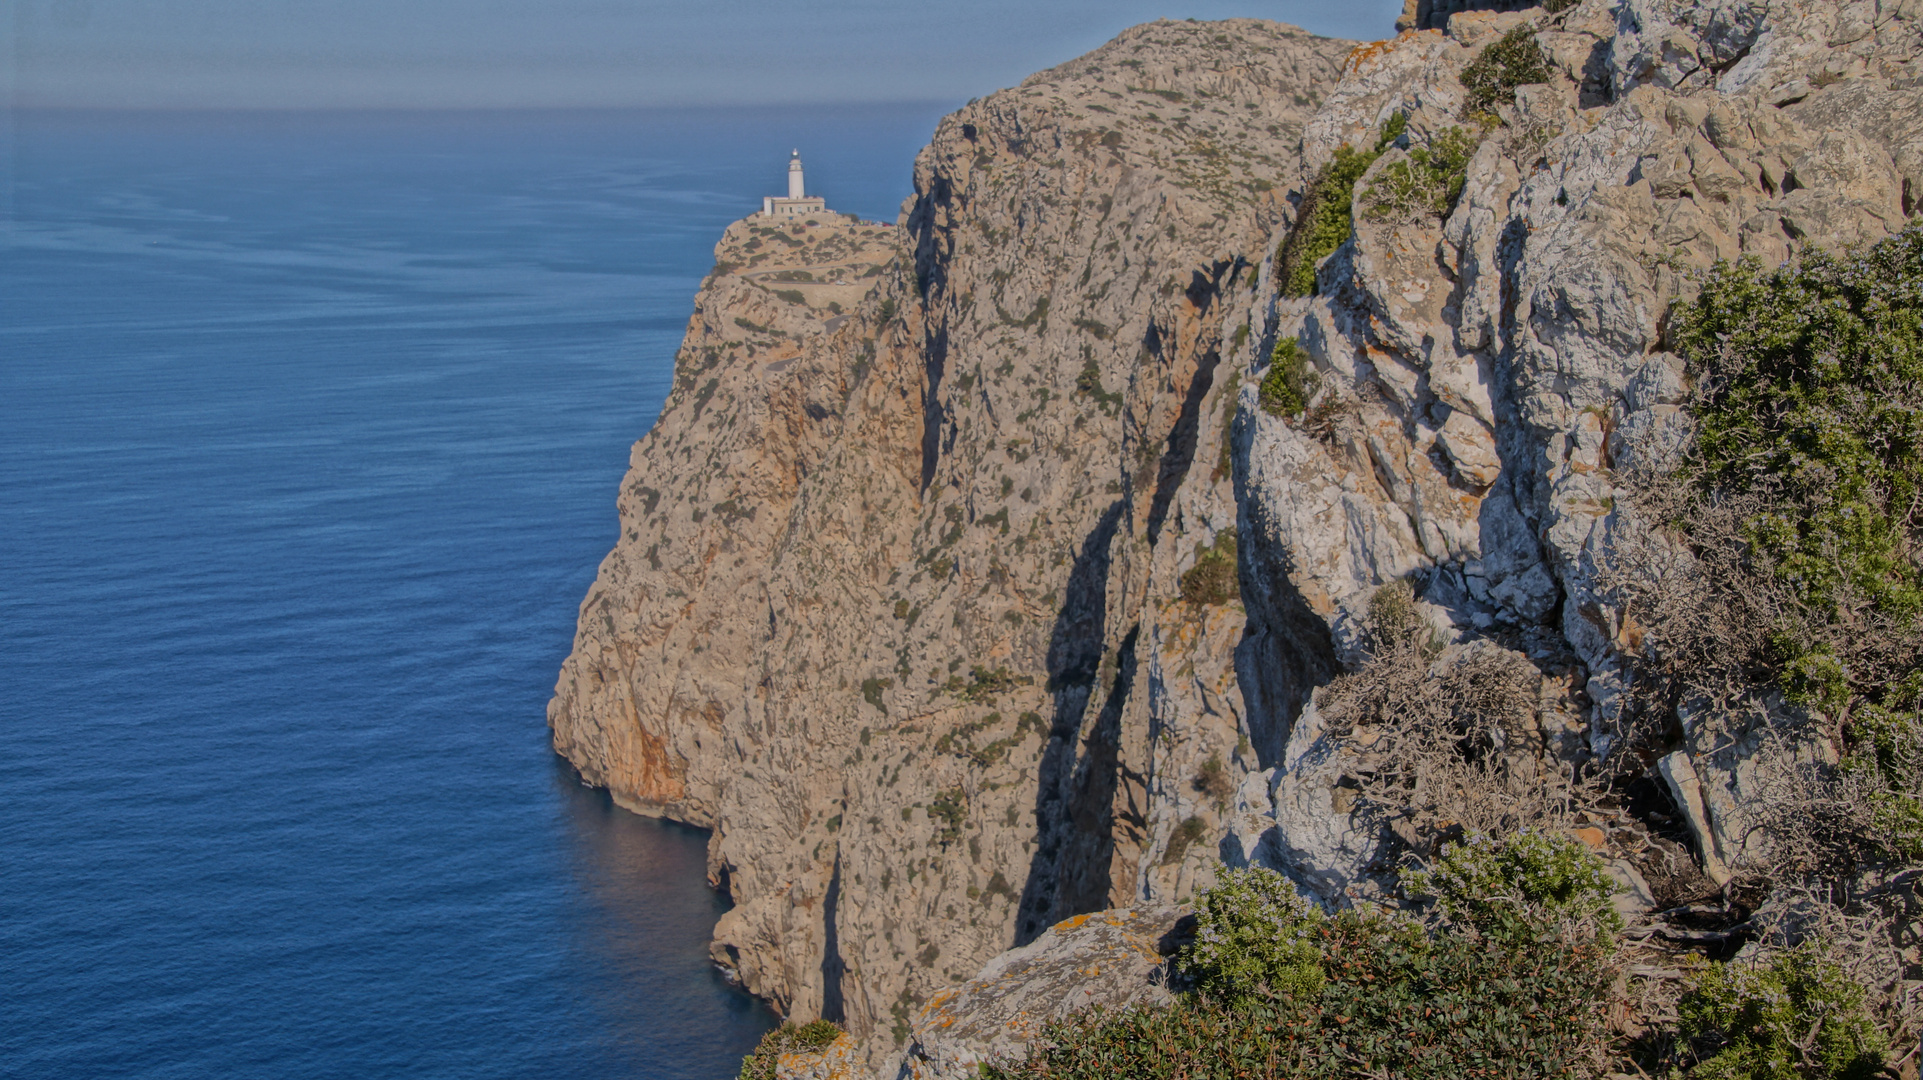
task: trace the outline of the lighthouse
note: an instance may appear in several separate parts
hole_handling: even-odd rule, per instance
[[[788,167],[787,196],[783,197],[764,196],[762,216],[777,218],[797,218],[828,213],[824,200],[819,197],[808,197],[805,193],[804,172],[798,149],[794,149]]]

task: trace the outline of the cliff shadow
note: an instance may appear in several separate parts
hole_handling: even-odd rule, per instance
[[[1119,778],[1119,733],[1122,708],[1133,680],[1135,635],[1132,630],[1117,653],[1115,678],[1086,738],[1087,754],[1079,753],[1090,703],[1098,688],[1104,653],[1110,546],[1122,522],[1125,506],[1121,499],[1111,504],[1085,540],[1071,570],[1050,642],[1046,664],[1055,709],[1037,776],[1034,848],[1019,907],[1016,944],[1026,944],[1063,916],[1106,906],[1110,885],[1109,863],[1113,848],[1113,798]]]
[[[1197,447],[1201,405],[1212,388],[1221,353],[1219,348],[1209,348],[1199,355],[1179,412],[1168,434],[1158,468],[1148,514],[1145,520],[1145,533],[1150,544],[1156,543],[1170,508],[1192,465]],[[1206,273],[1195,269],[1185,293],[1199,317],[1205,315],[1218,297],[1225,273],[1232,279],[1245,264],[1240,258],[1213,262]],[[1152,321],[1144,338],[1143,349],[1166,364],[1161,331]]]
[[[837,848],[830,881],[823,902],[824,944],[821,968],[823,995],[820,1018],[845,1026],[845,1002],[842,985],[846,966],[839,949],[837,915],[842,879],[842,860]]]
[[[1280,763],[1294,723],[1316,687],[1327,682],[1342,670],[1327,623],[1314,611],[1292,580],[1294,568],[1287,552],[1254,543],[1242,543],[1238,549],[1239,585],[1249,620],[1233,655],[1237,680],[1243,694],[1248,735],[1261,769],[1271,768]],[[1262,535],[1248,521],[1238,523],[1243,536]]]
[[[1202,356],[1166,442],[1166,450],[1161,457],[1154,492],[1146,522],[1146,537],[1151,544],[1156,543],[1175,495],[1179,490],[1192,466],[1197,446],[1202,403],[1212,388],[1216,369],[1220,361],[1219,351],[1211,349]]]
[[[946,412],[939,398],[939,391],[944,372],[948,341],[948,333],[945,324],[940,330],[928,336],[926,351],[926,387],[923,399],[923,420],[921,478],[920,490],[925,493],[931,484],[942,451],[941,438]]]

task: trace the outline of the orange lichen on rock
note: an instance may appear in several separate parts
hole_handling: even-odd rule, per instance
[[[1424,35],[1440,39],[1441,31],[1406,30],[1393,38],[1364,43],[1353,48],[1347,55],[1343,63],[1342,72],[1345,78],[1362,74],[1400,47],[1414,42]]]

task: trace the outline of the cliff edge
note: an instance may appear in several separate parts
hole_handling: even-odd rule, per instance
[[[637,447],[619,499],[623,533],[590,592],[549,713],[557,750],[626,806],[712,828],[711,875],[737,902],[716,931],[717,960],[793,1017],[828,1016],[890,1048],[905,1044],[910,1013],[930,994],[1063,918],[1144,891],[1180,893],[1213,862],[1220,801],[1189,784],[1206,761],[1226,784],[1257,762],[1246,746],[1232,654],[1244,620],[1233,605],[1182,601],[1180,575],[1233,532],[1236,510],[1223,456],[1228,354],[1247,350],[1258,263],[1288,211],[1286,179],[1301,173],[1302,135],[1352,46],[1268,22],[1155,23],[947,117],[916,162],[914,195],[895,229],[735,224],[716,251],[661,419]],[[852,290],[834,314],[798,280],[832,262]],[[1199,814],[1172,853],[1168,837]]]
[[[919,159],[899,224],[737,222],[716,248],[661,419],[636,448],[618,500],[623,533],[589,593],[549,713],[556,749],[627,807],[712,828],[710,877],[736,900],[714,935],[716,960],[789,1016],[843,1021],[877,1063],[907,1047],[924,1003],[1069,916],[1111,907],[1179,904],[1227,865],[1264,863],[1332,907],[1378,894],[1398,835],[1357,808],[1356,780],[1382,771],[1330,715],[1323,687],[1362,661],[1371,603],[1400,581],[1443,655],[1511,671],[1531,705],[1498,741],[1519,776],[1559,776],[1608,757],[1622,724],[1638,631],[1597,578],[1613,544],[1637,531],[1620,477],[1679,430],[1685,370],[1666,339],[1665,313],[1715,260],[1859,246],[1896,232],[1923,196],[1923,0],[1583,1],[1556,9],[1446,12],[1443,25],[1360,46],[1257,20],[1152,24],[946,117]],[[1653,901],[1684,895],[1746,858],[1756,742],[1729,728],[1687,724],[1661,775],[1673,828],[1622,806],[1586,821],[1627,890]],[[1490,49],[1526,45],[1537,69],[1488,78]],[[1341,230],[1306,262],[1316,221]]]

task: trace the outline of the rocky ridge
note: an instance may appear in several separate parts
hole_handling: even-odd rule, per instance
[[[1144,891],[1177,894],[1206,879],[1226,792],[1207,797],[1190,784],[1203,761],[1237,777],[1241,703],[1231,660],[1240,611],[1178,601],[1180,573],[1235,520],[1230,475],[1221,462],[1225,391],[1215,372],[1225,351],[1244,349],[1255,262],[1289,207],[1276,180],[1300,173],[1301,133],[1351,45],[1256,20],[1153,24],[946,118],[916,164],[915,191],[892,238],[900,252],[843,317],[781,298],[772,277],[811,262],[746,220],[725,236],[677,363],[677,384],[621,490],[622,537],[590,593],[549,714],[558,750],[627,806],[713,828],[710,873],[737,901],[716,931],[716,959],[791,1016],[841,1019],[881,1055],[905,1048],[913,1012],[932,993],[1063,918]],[[744,279],[752,235],[769,255]]]
[[[1606,753],[1625,700],[1625,664],[1638,630],[1604,599],[1596,577],[1616,542],[1644,527],[1618,507],[1620,474],[1684,438],[1682,361],[1664,350],[1664,313],[1714,261],[1753,256],[1772,266],[1811,245],[1836,250],[1870,243],[1900,229],[1923,187],[1922,9],[1790,3],[1662,6],[1592,0],[1563,11],[1454,14],[1447,34],[1408,32],[1359,54],[1306,135],[1311,163],[1404,112],[1412,142],[1462,122],[1461,70],[1479,47],[1526,23],[1556,70],[1551,83],[1523,87],[1469,164],[1461,198],[1448,215],[1376,219],[1364,209],[1351,241],[1321,265],[1316,299],[1272,303],[1267,317],[1282,336],[1298,335],[1321,373],[1332,424],[1316,433],[1244,405],[1238,422],[1239,484],[1253,638],[1272,636],[1277,657],[1322,649],[1337,663],[1352,662],[1369,596],[1387,579],[1411,579],[1437,627],[1460,648],[1478,640],[1523,653],[1541,674],[1537,751],[1546,762],[1574,763]],[[1301,715],[1276,718],[1290,735],[1280,768],[1238,802],[1245,844],[1331,903],[1366,887],[1385,838],[1343,812],[1340,778],[1357,767],[1353,750],[1323,735],[1312,701]],[[1705,871],[1719,880],[1751,839],[1743,789],[1758,735],[1684,723],[1686,745],[1657,770]],[[1633,871],[1674,878],[1674,850],[1621,816],[1599,821]],[[1387,151],[1356,186],[1364,193],[1409,151]],[[1272,661],[1246,668],[1251,683],[1287,668]]]
[[[1682,371],[1663,345],[1663,312],[1713,260],[1866,243],[1896,230],[1923,196],[1923,2],[1586,0],[1559,11],[1457,11],[1431,29],[1360,47],[1253,20],[1152,24],[946,118],[919,160],[899,226],[731,227],[703,289],[661,421],[639,444],[620,498],[623,534],[590,593],[549,714],[557,749],[628,807],[711,827],[710,874],[738,903],[716,929],[716,959],[792,1017],[843,1020],[883,1070],[958,999],[937,995],[1066,917],[1112,906],[1176,904],[1225,863],[1265,862],[1332,905],[1378,891],[1391,836],[1353,813],[1358,748],[1325,730],[1316,688],[1357,660],[1363,613],[1382,584],[1406,579],[1448,650],[1500,649],[1526,660],[1539,704],[1520,752],[1558,770],[1607,751],[1637,630],[1600,597],[1596,569],[1628,521],[1615,475],[1679,437]],[[1746,763],[1756,740],[1685,724],[1685,745],[1662,763],[1674,827],[1621,811],[1588,822],[1626,889],[1649,900],[1744,859]],[[1460,71],[1489,43],[1525,24],[1552,64],[1550,81],[1521,87],[1477,147],[1448,215],[1370,212],[1369,192],[1435,135],[1466,123]],[[1358,183],[1355,234],[1319,266],[1317,297],[1280,298],[1275,260],[1302,192],[1342,145],[1371,146],[1397,113],[1407,126]],[[1296,340],[1317,374],[1307,416],[1271,416],[1256,392],[1275,343]]]

